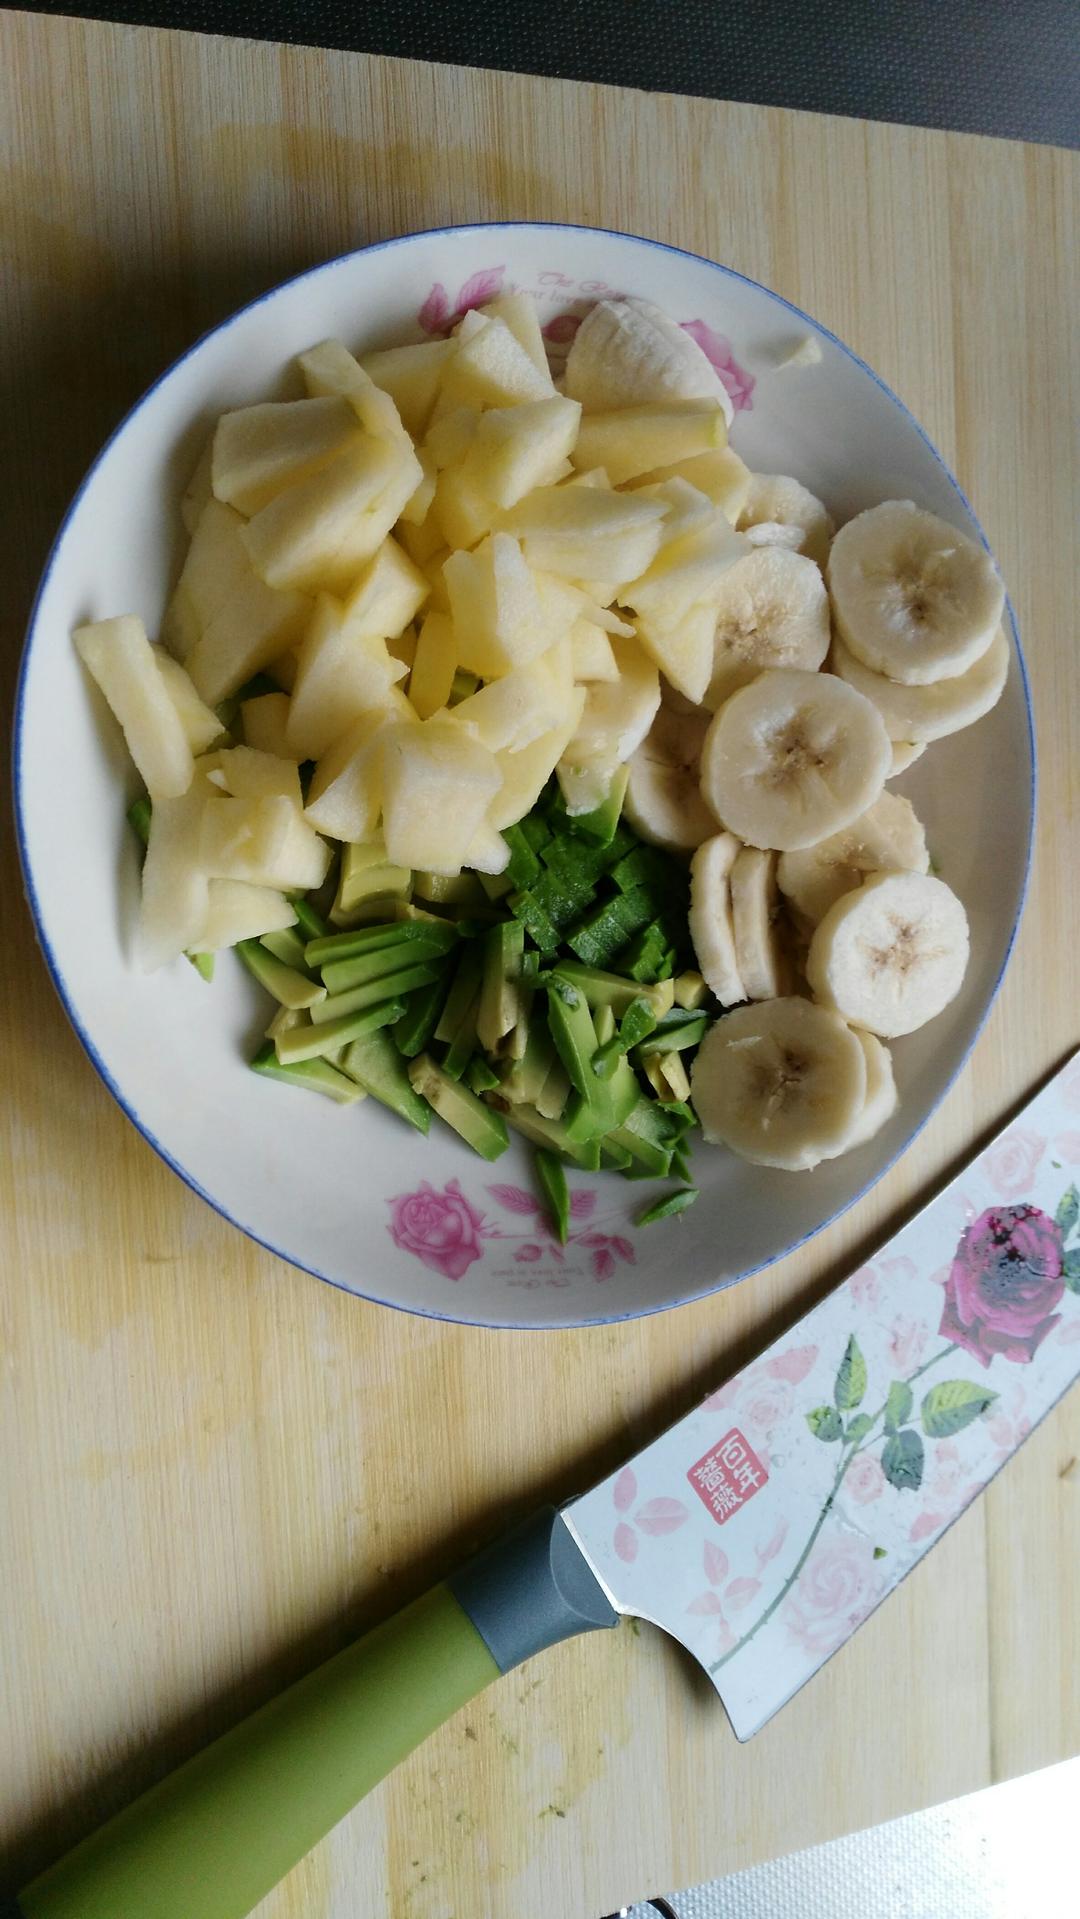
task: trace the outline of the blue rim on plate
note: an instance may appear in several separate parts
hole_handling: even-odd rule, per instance
[[[349,250],[267,289],[203,334],[151,383],[120,420],[79,483],[51,546],[31,608],[16,689],[13,728],[14,825],[24,887],[40,950],[68,1019],[96,1073],[140,1135],[171,1170],[217,1214],[275,1256],[349,1296],[426,1319],[496,1331],[545,1332],[617,1324],[694,1304],[769,1269],[825,1230],[862,1201],[910,1147],[951,1090],[968,1061],[995,1002],[1014,949],[1028,893],[1034,837],[1037,780],[1036,743],[1030,684],[1012,600],[1006,599],[1007,622],[1019,667],[1027,724],[1030,761],[1029,820],[1023,875],[1015,915],[996,979],[956,1068],[932,1105],[893,1154],[857,1193],[789,1246],[741,1272],[705,1285],[670,1302],[619,1313],[593,1314],[529,1325],[514,1321],[465,1318],[393,1300],[343,1282],[283,1250],[233,1214],[201,1185],[144,1123],[115,1080],[77,1014],[62,971],[47,934],[30,863],[22,794],[23,715],[28,671],[40,605],[71,520],[90,481],[118,437],[151,396],[210,339],[220,335],[285,288],[310,280],[357,256],[384,252],[419,239],[499,232],[595,233],[698,262],[725,278],[749,286],[838,349],[872,381],[906,419],[941,470],[988,552],[991,548],[975,512],[948,465],[911,410],[863,358],[801,308],[749,276],[692,251],[623,231],[562,222],[492,221],[418,231]]]

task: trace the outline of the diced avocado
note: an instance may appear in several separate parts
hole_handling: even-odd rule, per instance
[[[624,1056],[642,1039],[654,1031],[657,1023],[653,1009],[645,998],[638,996],[627,1007],[616,1033],[612,1033],[602,1042],[594,1059],[594,1071],[607,1079],[614,1072],[618,1059]],[[599,1010],[596,1017],[598,1038],[600,1034]]]
[[[564,1156],[585,1170],[594,1171],[599,1169],[600,1149],[598,1140],[576,1143],[568,1138],[565,1127],[559,1119],[546,1118],[530,1107],[523,1104],[508,1108],[505,1116],[507,1124],[535,1145],[549,1149]]]
[[[523,829],[523,824],[509,826],[503,829],[503,837],[509,846],[511,857],[504,875],[509,879],[511,888],[518,890],[527,889],[540,875],[540,862]]]
[[[417,1094],[481,1156],[490,1161],[499,1157],[509,1145],[506,1122],[501,1114],[443,1071],[429,1055],[424,1054],[411,1061],[407,1069],[410,1081]]]
[[[410,870],[387,862],[384,849],[378,847],[379,858],[370,859],[373,848],[348,844],[343,851],[337,892],[331,916],[351,914],[374,901],[408,897],[411,891],[413,877]]]
[[[593,910],[567,932],[566,939],[572,949],[587,965],[605,967],[625,945],[632,935],[649,922],[655,912],[655,903],[651,888],[636,886],[595,906]]]
[[[396,900],[392,907],[393,918],[395,922],[410,922],[421,921],[437,925],[455,925],[455,931],[461,931],[456,926],[455,922],[444,914],[429,911],[408,900]]]
[[[532,989],[519,983],[519,1007],[518,1016],[512,1028],[505,1038],[500,1051],[508,1058],[515,1060],[523,1058],[527,1049],[529,1034],[531,1027],[535,994]]]
[[[152,808],[152,804],[148,796],[144,795],[132,802],[127,811],[127,818],[129,823],[144,847],[148,845]]]
[[[496,903],[509,892],[514,884],[506,869],[500,874],[477,874],[480,884],[489,901]]]
[[[451,1079],[459,1078],[476,1047],[476,1024],[479,1010],[483,971],[483,952],[478,946],[469,945],[462,950],[449,994],[435,1030],[435,1038],[446,1045],[447,1050],[442,1067]]]
[[[687,1144],[685,1140],[677,1143],[672,1152],[671,1167],[671,1173],[687,1182],[690,1178],[690,1162]]]
[[[265,949],[284,965],[303,974],[309,974],[306,958],[306,942],[295,926],[272,931],[262,935],[259,942]]]
[[[391,999],[404,1001],[406,995],[416,988],[426,984],[438,977],[438,967],[430,964],[415,964],[359,985],[347,991],[332,995],[311,1007],[312,1020],[317,1024],[334,1021]]]
[[[542,1118],[558,1120],[564,1113],[571,1090],[568,1076],[561,1060],[553,1051],[553,1060],[535,1101],[538,1112]]]
[[[690,969],[676,975],[674,982],[675,1004],[684,1009],[695,1010],[704,1005],[709,995],[709,990],[703,976],[695,970]]]
[[[591,1069],[592,1058],[596,1050],[596,1034],[588,1004],[583,993],[555,970],[551,977],[547,991],[547,1015],[550,1034],[573,1087],[587,1100],[597,1083]]]
[[[667,926],[662,919],[654,919],[639,931],[618,953],[614,964],[631,978],[645,983],[672,977],[677,961],[676,950],[669,937]]]
[[[634,1164],[632,1157],[628,1150],[609,1135],[601,1143],[601,1167],[605,1170],[624,1172]]]
[[[486,934],[483,944],[483,974],[476,1028],[479,1044],[489,1052],[493,1052],[514,1027],[522,1011],[522,994],[520,984],[520,964],[524,949],[524,929],[517,920],[499,922]]]
[[[644,986],[619,974],[589,966],[573,960],[560,960],[558,969],[562,977],[578,987],[593,1008],[608,1003],[620,1019],[634,1000],[640,998],[646,1002],[660,1021],[673,1005],[673,983],[667,980]]]
[[[539,853],[551,837],[551,829],[540,810],[537,809],[518,822],[517,829],[534,853]]]
[[[545,955],[555,955],[560,943],[560,934],[543,907],[536,900],[532,892],[528,890],[519,890],[508,895],[506,901],[509,910],[521,923],[535,943]]]
[[[459,667],[454,674],[448,697],[447,704],[452,707],[474,694],[480,685],[480,677],[473,672]]]
[[[411,949],[411,943],[418,940],[426,945],[435,942],[447,950],[457,942],[457,930],[453,922],[430,920],[423,921],[389,922],[363,926],[339,933],[319,936],[309,941],[304,949],[308,966],[321,968],[325,962],[335,962],[385,947],[395,947],[405,956]]]
[[[610,846],[618,828],[629,775],[629,767],[625,764],[618,768],[603,802],[589,813],[565,816],[565,829],[568,833],[604,847]]]
[[[487,896],[477,876],[470,871],[448,876],[418,870],[414,875],[413,891],[416,897],[424,901],[472,909],[487,906]]]
[[[202,979],[208,983],[213,980],[215,967],[215,952],[189,952],[186,956],[191,964]]]
[[[645,1052],[641,1057],[641,1069],[662,1102],[682,1102],[689,1098],[690,1088],[689,1081],[679,1052]]]
[[[365,1096],[363,1089],[324,1059],[316,1058],[291,1064],[283,1064],[278,1060],[273,1042],[267,1042],[258,1051],[251,1063],[251,1069],[265,1076],[321,1093],[344,1105],[356,1103]]]
[[[619,860],[611,869],[611,879],[621,892],[628,892],[638,885],[648,885],[661,899],[670,894],[687,893],[685,869],[678,867],[669,855],[650,845],[639,844]]]
[[[405,966],[437,964],[445,958],[446,948],[442,941],[417,938],[401,944],[379,946],[351,957],[325,962],[321,970],[324,983],[330,992],[338,994],[400,970]]]
[[[609,1079],[592,1075],[590,1089],[586,1095],[575,1094],[566,1108],[567,1134],[573,1140],[583,1140],[604,1135],[618,1128],[632,1113],[640,1098],[640,1089],[635,1075],[625,1059],[619,1059]]]
[[[611,1138],[630,1153],[633,1160],[657,1177],[666,1175],[671,1164],[672,1148],[669,1132],[658,1127],[654,1118],[660,1109],[642,1096],[625,1121],[612,1131]]]
[[[708,1014],[696,1014],[677,1008],[677,1018],[674,1012],[668,1015],[648,1037],[638,1050],[642,1063],[646,1054],[660,1054],[690,1050],[700,1044],[710,1024]]]
[[[541,955],[536,951],[529,949],[523,953],[520,976],[523,984],[529,986],[535,986],[539,980]]]
[[[412,1088],[405,1064],[388,1030],[382,1029],[356,1039],[344,1049],[341,1069],[369,1093],[396,1112],[419,1131],[426,1134],[430,1125],[430,1108]]]
[[[326,936],[329,931],[327,923],[306,897],[300,895],[292,897],[291,902],[296,913],[298,926],[305,939],[310,940]]]
[[[541,1148],[536,1151],[535,1160],[539,1183],[548,1205],[548,1210],[558,1238],[563,1245],[567,1242],[571,1210],[570,1196],[563,1163],[554,1152],[546,1148]]]
[[[279,1062],[284,1065],[330,1055],[347,1044],[399,1019],[404,1009],[403,1000],[388,1000],[383,1004],[349,1014],[321,1024],[307,1023],[297,1025],[275,1035],[274,1044]]]
[[[404,1013],[393,1029],[394,1042],[402,1057],[411,1058],[425,1050],[433,1036],[447,998],[450,982],[447,973],[444,969],[436,979],[409,996]]]
[[[279,1005],[266,1030],[265,1037],[274,1041],[279,1033],[283,1033],[298,1025],[306,1025],[310,1024],[302,1011]]]
[[[535,1011],[529,1021],[525,1049],[521,1057],[514,1060],[505,1071],[500,1083],[504,1097],[512,1103],[537,1104],[556,1058],[554,1047],[544,1019]]]
[[[500,1086],[499,1077],[482,1055],[478,1053],[473,1055],[466,1070],[465,1079],[471,1090],[478,1094],[493,1090]]]
[[[604,1002],[596,1008],[593,1015],[594,1027],[598,1049],[602,1049],[616,1037],[616,1017],[610,1002]],[[595,1055],[593,1065],[595,1069]]]
[[[235,950],[246,968],[280,1004],[294,1010],[310,1009],[327,998],[326,987],[312,979],[306,971],[301,972],[284,963],[267,950],[258,938],[238,942]]]
[[[698,1189],[687,1186],[661,1198],[645,1208],[638,1214],[635,1223],[640,1227],[679,1215],[695,1202],[698,1196]]]

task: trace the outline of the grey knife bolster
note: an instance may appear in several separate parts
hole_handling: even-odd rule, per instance
[[[448,1586],[483,1638],[499,1668],[504,1673],[550,1645],[585,1632],[614,1626],[619,1619],[556,1509],[550,1506],[531,1517],[525,1524],[483,1552],[449,1580]]]

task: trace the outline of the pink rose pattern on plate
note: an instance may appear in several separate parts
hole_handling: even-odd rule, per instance
[[[588,1276],[597,1284],[613,1279],[621,1264],[636,1264],[636,1249],[624,1231],[606,1232],[591,1223],[599,1195],[591,1188],[571,1194],[571,1229],[562,1243],[540,1197],[512,1184],[489,1184],[487,1194],[503,1212],[520,1222],[517,1230],[501,1225],[465,1197],[458,1180],[452,1179],[440,1191],[424,1180],[415,1191],[387,1200],[392,1215],[387,1229],[394,1244],[449,1280],[460,1281],[475,1263],[488,1258],[495,1276],[517,1286],[545,1285],[568,1286]],[[499,1263],[508,1259],[513,1265],[504,1272]]]
[[[446,338],[467,312],[486,303],[502,291],[529,290],[540,305],[556,299],[562,305],[574,299],[574,311],[560,311],[542,324],[542,335],[558,355],[568,351],[580,324],[599,298],[621,298],[620,290],[596,280],[579,282],[551,269],[539,274],[536,286],[523,289],[505,280],[505,265],[495,265],[475,271],[452,298],[441,281],[433,284],[417,315],[418,325],[431,337]],[[734,412],[751,409],[756,378],[736,361],[732,343],[700,317],[679,322],[712,364],[731,401]]]

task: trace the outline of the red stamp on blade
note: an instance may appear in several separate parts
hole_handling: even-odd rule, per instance
[[[689,1482],[717,1522],[722,1525],[768,1482],[767,1470],[738,1429],[732,1429],[691,1468],[687,1475]]]

